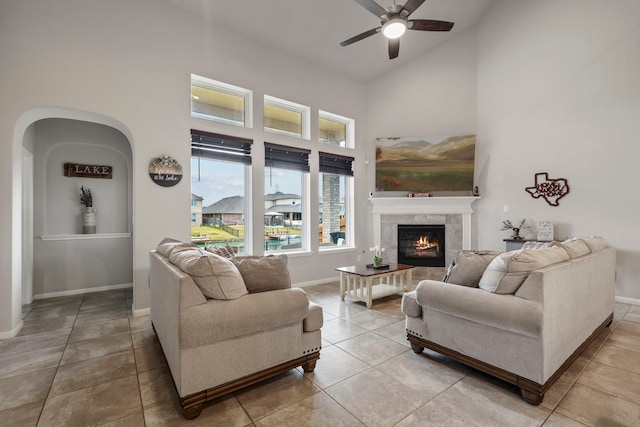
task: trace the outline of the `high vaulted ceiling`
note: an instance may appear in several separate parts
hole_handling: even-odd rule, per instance
[[[379,26],[380,20],[353,0],[164,0],[198,16],[203,17],[213,25],[224,28],[342,72],[363,81],[369,81],[407,62],[473,26],[494,0],[428,0],[411,15],[410,19],[431,19],[455,22],[454,28],[448,33],[408,31],[401,37],[399,57],[390,61],[388,56],[387,39],[380,33],[346,47],[341,47],[339,43],[353,36]],[[392,4],[394,0],[376,0],[384,9]],[[397,4],[404,4],[407,0],[399,0]]]

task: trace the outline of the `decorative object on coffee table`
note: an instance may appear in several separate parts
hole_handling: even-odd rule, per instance
[[[90,189],[85,189],[81,186],[80,202],[85,207],[80,210],[82,211],[83,225],[83,234],[96,234],[96,219],[97,209],[93,208],[93,203],[92,194]]]
[[[373,254],[372,265],[373,268],[378,268],[382,265],[383,261],[383,253],[385,252],[385,248],[381,248],[377,246],[375,246],[370,248],[370,252],[374,253]]]
[[[519,225],[518,226],[514,226],[511,222],[510,220],[505,220],[503,221],[503,225],[500,230],[513,230],[513,234],[511,238],[511,239],[518,240],[522,239],[522,238],[519,234],[521,229],[524,228],[529,228],[529,227],[526,223],[526,219],[522,219]]]

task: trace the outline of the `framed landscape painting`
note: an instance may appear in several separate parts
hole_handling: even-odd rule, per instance
[[[376,138],[376,191],[396,191],[419,192],[444,191],[472,191],[474,176],[475,143],[476,135],[450,135],[448,136],[413,137]]]

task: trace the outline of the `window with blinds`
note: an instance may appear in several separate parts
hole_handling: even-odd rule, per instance
[[[245,227],[251,223],[246,215],[248,203],[245,199],[245,185],[251,164],[251,156],[252,140],[191,129],[192,162],[192,179],[191,183],[192,198],[199,197],[203,202],[191,207],[191,228],[192,242],[201,246],[235,246],[238,253],[245,253]]]

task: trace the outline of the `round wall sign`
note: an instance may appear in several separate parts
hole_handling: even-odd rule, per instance
[[[160,157],[154,158],[150,162],[148,170],[150,178],[157,184],[164,187],[170,187],[180,183],[182,176],[182,167],[176,160],[169,156],[161,155]]]

